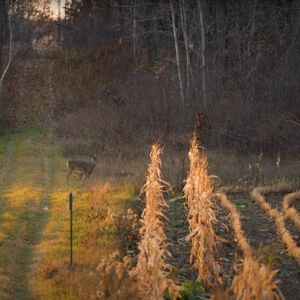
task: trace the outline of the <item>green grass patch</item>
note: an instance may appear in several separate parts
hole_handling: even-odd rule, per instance
[[[97,276],[92,276],[95,272],[98,264],[103,256],[119,249],[119,242],[120,234],[111,222],[112,216],[116,215],[130,207],[138,205],[134,199],[135,190],[133,185],[121,183],[106,183],[96,179],[84,186],[68,186],[66,182],[66,162],[61,150],[52,140],[36,129],[26,129],[0,138],[0,166],[5,172],[5,178],[0,187],[0,284],[2,288],[0,292],[0,299],[88,299],[96,290],[98,282]],[[69,213],[68,198],[71,191],[74,196],[74,267],[69,269]]]

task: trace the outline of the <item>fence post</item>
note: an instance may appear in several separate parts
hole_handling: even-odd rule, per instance
[[[69,195],[69,202],[70,218],[70,266],[72,266],[73,262],[73,196],[71,192]]]

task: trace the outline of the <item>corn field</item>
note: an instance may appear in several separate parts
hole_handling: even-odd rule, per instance
[[[245,218],[241,214],[239,207],[229,197],[230,193],[234,197],[235,193],[245,195],[245,190],[232,191],[222,188],[216,189],[214,185],[214,175],[209,174],[208,158],[194,134],[191,140],[188,156],[189,160],[189,169],[183,190],[184,202],[181,213],[185,216],[188,233],[180,243],[187,243],[189,247],[189,268],[194,275],[194,283],[202,286],[206,291],[210,291],[210,299],[238,299],[242,300],[259,299],[286,299],[280,288],[281,282],[279,278],[280,269],[273,266],[252,242],[248,238],[245,232],[243,222]],[[144,196],[144,209],[141,215],[140,224],[140,238],[136,257],[127,258],[123,261],[108,262],[116,267],[122,275],[116,277],[126,278],[125,282],[128,287],[119,295],[119,299],[179,299],[184,299],[184,285],[180,276],[174,276],[173,271],[176,266],[176,260],[172,259],[172,243],[167,234],[171,216],[166,214],[173,202],[170,199],[170,184],[163,180],[161,162],[162,148],[156,144],[151,149],[147,180],[142,189]],[[250,194],[253,203],[268,222],[273,222],[274,229],[285,250],[291,258],[300,264],[300,248],[294,233],[300,228],[300,214],[293,205],[300,199],[300,192],[293,192],[290,186],[275,185],[268,187],[258,187],[253,189]],[[236,254],[231,261],[231,267],[226,269],[222,265],[223,260],[220,253],[224,243],[228,245],[236,245],[235,250]],[[272,206],[265,197],[273,194],[283,198],[281,208]],[[225,228],[231,234],[230,239],[220,236],[218,228]],[[288,219],[294,227],[292,232],[285,226]],[[107,272],[101,263],[102,273],[112,272],[110,268]],[[222,221],[217,218],[221,210],[223,215]],[[116,299],[110,296],[102,299]],[[135,290],[134,296],[128,296]]]

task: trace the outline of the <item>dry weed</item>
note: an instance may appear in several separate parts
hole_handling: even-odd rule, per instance
[[[119,253],[115,253],[111,255],[102,259],[101,263],[98,265],[97,270],[100,278],[96,298],[103,300],[135,300],[142,299],[136,294],[137,286],[137,281],[134,277],[129,275],[130,270],[132,267],[132,262],[130,258],[124,257],[122,261],[119,260]]]
[[[187,199],[188,209],[188,218],[190,234],[186,237],[191,243],[191,252],[190,259],[193,266],[197,271],[197,281],[201,282],[207,287],[220,284],[221,283],[220,272],[220,267],[215,257],[216,255],[216,247],[217,239],[214,228],[216,221],[214,209],[214,204],[211,199],[213,194],[213,184],[211,178],[208,174],[207,167],[208,165],[207,158],[199,148],[195,134],[192,138],[189,154],[190,165],[188,177],[184,188],[184,192]]]
[[[169,185],[162,180],[161,169],[161,157],[162,150],[159,145],[153,145],[150,156],[151,160],[148,169],[148,174],[146,183],[142,189],[145,193],[146,206],[142,215],[142,226],[140,230],[141,240],[138,246],[139,252],[137,259],[137,266],[131,272],[131,276],[138,278],[138,293],[143,299],[154,300],[164,299],[164,294],[168,289],[175,300],[179,290],[174,281],[167,276],[172,266],[166,263],[167,258],[170,254],[167,248],[168,247],[167,238],[164,232],[164,222],[165,216],[163,210],[168,206],[163,196],[164,189]]]
[[[129,253],[130,252],[132,253],[137,240],[138,240],[139,222],[138,215],[134,213],[131,209],[127,209],[126,213],[122,212],[123,213],[114,214],[113,217],[113,225],[116,229],[119,238],[119,242],[120,246],[119,246],[121,254],[125,255]]]

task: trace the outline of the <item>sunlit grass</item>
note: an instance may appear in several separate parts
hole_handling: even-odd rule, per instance
[[[113,184],[102,182],[95,180],[91,183],[82,187],[77,185],[75,179],[70,187],[66,182],[66,161],[62,156],[59,148],[54,145],[48,152],[50,157],[51,165],[51,188],[48,194],[49,201],[48,222],[44,229],[41,241],[37,246],[35,250],[39,257],[35,274],[35,281],[30,284],[37,299],[78,299],[81,297],[88,297],[91,291],[96,288],[97,280],[93,280],[89,274],[95,272],[97,266],[101,259],[102,255],[115,251],[117,247],[117,236],[106,227],[106,220],[95,213],[102,210],[106,213],[110,211],[118,212],[124,208],[126,200],[134,197],[134,187],[128,184]],[[71,272],[69,268],[69,222],[70,218],[69,205],[68,201],[70,192],[73,193],[74,252],[74,265]]]
[[[94,183],[91,187],[81,189],[74,189],[73,195],[74,201],[74,262],[75,266],[71,274],[69,268],[69,214],[68,199],[70,190],[67,186],[53,187],[51,194],[51,207],[49,211],[49,219],[44,231],[42,240],[36,249],[40,256],[39,263],[37,267],[37,276],[33,287],[37,298],[52,299],[55,297],[61,297],[64,299],[78,299],[78,292],[87,296],[86,292],[81,291],[84,281],[84,290],[88,289],[91,285],[96,284],[96,281],[90,280],[86,272],[94,272],[98,263],[101,259],[102,255],[116,250],[117,245],[116,236],[111,235],[108,239],[102,236],[98,236],[98,241],[89,242],[90,226],[96,226],[105,230],[104,226],[105,220],[98,219],[92,220],[87,219],[94,202],[103,205],[104,209],[119,210],[124,206],[124,201],[132,196],[133,188],[126,186],[119,186],[113,187],[103,184],[98,184]],[[60,284],[56,284],[59,277]],[[87,242],[90,246],[86,246]]]
[[[10,206],[20,207],[25,206],[29,199],[30,201],[30,206],[35,205],[35,206],[39,204],[40,199],[43,193],[43,187],[41,186],[33,187],[35,186],[24,186],[12,185],[7,191],[4,195],[8,202],[9,201]]]
[[[37,129],[27,129],[11,135],[0,138],[0,173],[4,179],[0,184],[0,284],[2,288],[0,292],[0,299],[12,297],[25,299],[33,297],[37,299],[78,299],[78,297],[89,297],[91,286],[95,287],[98,280],[91,280],[88,274],[94,272],[103,254],[115,251],[118,246],[117,233],[107,223],[107,215],[118,212],[127,207],[126,200],[134,196],[135,191],[133,185],[100,182],[97,178],[83,187],[78,185],[79,181],[75,179],[70,187],[66,182],[66,161],[63,157],[60,148]],[[68,200],[70,191],[74,195],[74,268],[69,270],[69,207]],[[96,214],[103,213],[103,218]],[[16,283],[19,287],[15,288]]]
[[[37,238],[41,221],[40,203],[43,196],[43,170],[42,166],[44,166],[41,140],[42,134],[35,130],[25,130],[25,131],[1,138],[0,147],[1,184],[0,193],[0,239],[1,243],[0,254],[1,258],[0,263],[0,285],[10,291],[7,296],[4,288],[0,291],[0,297],[4,298],[11,297],[21,297],[25,299],[30,295],[29,291],[23,286],[17,291],[13,289],[14,282],[18,281],[20,285],[26,284],[26,275],[30,268],[31,254],[31,245]]]

